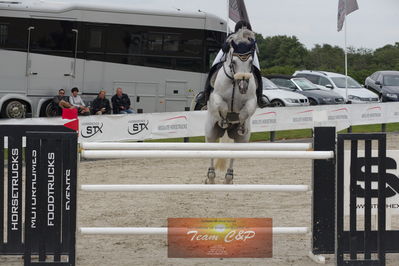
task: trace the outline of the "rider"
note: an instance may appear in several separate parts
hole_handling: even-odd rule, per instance
[[[209,98],[209,96],[213,89],[210,83],[210,79],[212,75],[223,63],[224,59],[224,55],[229,51],[230,47],[230,43],[226,41],[221,48],[218,53],[214,61],[209,73],[207,81],[205,86],[204,93],[200,94],[196,102],[203,102],[205,105]],[[254,68],[253,69],[253,73],[258,83],[258,86],[256,90],[257,100],[258,105],[261,109],[265,107],[270,103],[263,95],[262,76],[261,78],[260,67],[258,57],[256,52],[254,53],[253,64]],[[244,20],[236,22],[234,34],[240,29],[245,27],[252,31],[250,23]]]

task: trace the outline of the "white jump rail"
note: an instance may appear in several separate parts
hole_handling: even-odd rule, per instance
[[[81,158],[92,159],[110,159],[133,158],[168,158],[172,159],[183,158],[221,158],[230,159],[228,158],[245,159],[273,158],[276,159],[280,158],[291,159],[329,159],[334,158],[334,151],[250,151],[216,150],[136,150],[81,150]]]
[[[310,187],[307,185],[266,185],[244,184],[233,184],[229,185],[221,184],[205,185],[207,184],[133,184],[135,185],[125,184],[93,185],[86,184],[81,186],[81,191],[100,192],[303,192],[310,191]]]
[[[258,150],[300,150],[304,151],[312,149],[312,143],[132,143],[110,142],[85,142],[81,144],[81,148],[85,150],[249,150],[253,151]]]
[[[169,229],[165,227],[81,227],[79,230],[81,234],[86,235],[94,235],[98,234],[105,235],[167,235]],[[273,227],[272,232],[279,235],[292,234],[306,234],[310,231],[308,227]]]

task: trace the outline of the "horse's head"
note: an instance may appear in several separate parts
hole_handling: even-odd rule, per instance
[[[246,94],[248,89],[249,81],[253,76],[252,72],[253,58],[256,47],[256,43],[254,39],[254,35],[253,32],[246,29],[242,29],[232,36],[234,37],[230,40],[231,46],[229,53],[229,63],[230,69],[233,75],[234,82],[238,87],[241,94]]]

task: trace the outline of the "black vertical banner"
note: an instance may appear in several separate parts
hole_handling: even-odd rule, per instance
[[[22,170],[22,137],[17,135],[17,136],[8,136],[8,209],[7,232],[7,241],[9,248],[14,249],[18,249],[21,247],[22,239]]]
[[[46,149],[44,148],[48,141],[39,138],[40,142],[39,156],[38,156],[40,161],[40,165],[37,178],[38,182],[38,209],[39,213],[38,218],[38,247],[39,261],[45,261],[46,257],[46,247],[45,243],[46,235],[46,225],[45,227],[47,216],[47,208],[46,204],[47,198],[47,192],[46,194],[47,189],[46,166],[47,162]]]
[[[76,222],[76,195],[77,151],[77,133],[37,132],[27,132],[27,178],[31,180],[27,182],[27,191],[29,188],[32,192],[27,194],[26,199],[29,206],[26,207],[26,212],[31,214],[25,221],[25,225],[26,229],[25,234],[26,243],[25,248],[25,265],[32,265],[32,254],[39,254],[39,262],[48,263],[64,263],[66,255],[68,258],[68,265],[75,266],[75,244]],[[34,180],[37,184],[37,198],[35,203],[34,196]],[[34,210],[37,210],[37,214],[36,224],[34,223],[35,219]],[[35,224],[37,228],[34,228],[29,224]],[[49,262],[48,255],[52,255]],[[35,170],[37,173],[35,178]]]
[[[54,210],[53,208],[54,216],[54,221],[50,228],[53,229],[53,242],[52,246],[54,249],[54,261],[60,261],[61,257],[61,232],[62,216],[61,218],[62,210],[62,200],[63,196],[62,181],[63,176],[62,173],[62,157],[61,146],[62,142],[60,138],[55,139],[51,139],[50,147],[54,147],[49,154],[49,157],[54,157],[54,165],[55,169],[54,174],[54,178],[51,178],[51,175],[49,173],[49,182],[54,181],[53,182],[54,186],[53,193],[55,194],[49,196],[48,202],[49,206],[54,205]],[[53,196],[54,200],[51,199],[51,196]],[[52,183],[48,183],[51,188],[50,184]],[[51,210],[51,208],[48,209]]]
[[[39,158],[40,154],[40,139],[34,138],[27,138],[26,143],[27,143],[25,152],[26,168],[26,179],[25,188],[26,194],[25,203],[26,201],[25,208],[25,255],[24,259],[26,263],[31,260],[30,254],[34,251],[38,251],[38,241],[39,233],[38,228],[39,202],[38,179],[40,166],[40,162]]]
[[[74,264],[76,255],[75,248],[76,218],[76,214],[77,172],[77,151],[77,135],[68,134],[62,141],[62,172],[63,176],[62,185],[63,194],[62,203],[62,250],[67,250],[69,254],[69,261]]]
[[[4,136],[0,136],[0,186],[0,251],[4,249],[3,243],[4,245],[4,211],[5,207],[4,198]]]
[[[62,126],[36,125],[0,125],[0,173],[0,255],[21,255],[26,254],[23,241],[26,237],[31,239],[31,246],[27,252],[37,255],[40,245],[42,253],[41,258],[43,259],[46,254],[45,245],[41,245],[44,233],[40,221],[46,222],[46,214],[40,211],[47,212],[47,204],[48,196],[42,194],[48,192],[46,169],[40,165],[41,160],[44,164],[48,164],[47,157],[40,152],[41,140],[46,140],[50,137],[56,139],[73,139],[75,147],[77,144],[77,132]],[[24,135],[29,142],[28,134],[34,138],[35,142],[30,142],[25,149],[22,146]],[[48,245],[50,249],[49,252],[54,252],[55,247]],[[28,228],[32,229],[28,236],[25,234]],[[7,152],[5,148],[6,141],[8,141]],[[76,153],[70,155],[72,161]],[[23,168],[25,165],[26,169],[24,174]],[[22,201],[25,194],[25,202]],[[45,176],[42,179],[41,174]],[[42,180],[45,184],[39,182]],[[31,208],[26,211],[27,207]]]
[[[46,254],[52,253],[55,254],[55,259],[59,258],[59,254],[53,253],[58,249],[60,233],[59,231],[61,226],[60,212],[61,202],[60,204],[61,195],[60,184],[61,174],[60,167],[61,163],[58,157],[60,152],[59,151],[60,147],[57,147],[60,143],[55,140],[54,136],[50,136],[46,139],[42,139],[41,147],[44,157],[44,171],[42,176],[45,181],[44,193],[41,194],[46,196],[42,201],[44,205],[45,215],[42,226],[43,226],[43,232],[45,232],[43,240],[45,241],[44,247]]]
[[[68,240],[69,238],[69,260],[72,266],[76,265],[75,264],[76,258],[76,231],[77,209],[77,156],[78,152],[77,148],[78,134],[68,134],[69,138],[68,139],[70,152],[68,154],[70,162],[70,191],[69,204],[70,208],[68,216],[68,219],[70,223],[70,226],[68,230],[69,235]]]
[[[69,235],[70,227],[71,225],[69,217],[70,217],[71,205],[71,162],[70,157],[71,153],[70,140],[63,140],[62,147],[63,147],[62,158],[63,163],[62,168],[63,180],[62,178],[63,186],[63,197],[62,214],[63,218],[62,231],[62,249],[65,250],[69,247],[69,240],[70,242]]]

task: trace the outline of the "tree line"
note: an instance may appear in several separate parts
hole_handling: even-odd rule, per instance
[[[310,50],[305,47],[295,36],[288,36],[284,35],[274,36],[264,38],[260,33],[256,35],[259,52],[259,59],[262,72],[263,75],[270,74],[284,74],[291,75],[297,70],[302,70],[306,69],[311,70],[328,71],[345,74],[344,50],[338,46],[332,46],[328,44],[316,45]],[[399,41],[393,45],[389,44],[374,50],[371,49],[348,47],[348,75],[357,80],[360,84],[364,84],[364,79],[375,71],[384,70],[399,70]]]

